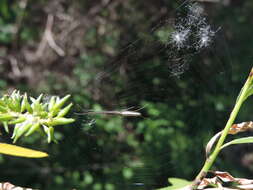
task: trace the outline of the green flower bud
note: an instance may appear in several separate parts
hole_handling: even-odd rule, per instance
[[[36,103],[40,103],[41,100],[43,96],[43,94],[40,94],[38,98],[36,99],[32,97],[30,97],[30,98],[32,102],[33,103],[38,102]]]
[[[4,107],[6,106],[6,103],[2,100],[4,99],[0,99],[0,105]]]
[[[13,117],[11,114],[5,113],[7,114],[0,114],[0,121],[8,121],[14,119],[14,115]]]
[[[13,142],[15,143],[18,139],[19,138],[32,126],[32,123],[23,122],[25,123],[20,123],[15,125],[15,129],[17,128],[15,135],[16,136],[11,137],[14,138]]]
[[[35,123],[37,124],[32,125],[32,127],[30,127],[30,128],[26,134],[24,135],[27,136],[28,136],[32,134],[38,129],[40,128],[40,123]]]
[[[44,111],[40,111],[40,112],[36,114],[42,118],[46,118],[48,116],[48,112]]]
[[[15,103],[13,99],[9,98],[8,98],[6,99],[5,100],[5,101],[8,107],[13,111],[17,111],[17,106],[16,108]]]
[[[53,113],[56,114],[57,114],[59,110],[70,97],[70,95],[67,95],[61,99],[57,101],[52,109]]]
[[[69,111],[73,104],[71,103],[63,109],[58,113],[57,117],[64,117]]]
[[[17,119],[9,122],[9,124],[15,124],[24,122],[26,119],[25,117],[21,117]]]
[[[9,133],[8,123],[7,122],[3,122],[3,125],[6,132]]]
[[[24,112],[26,109],[26,107],[27,95],[26,92],[23,96],[23,98],[21,104],[21,112]]]
[[[32,102],[33,102],[31,106],[33,110],[33,113],[39,114],[39,112],[43,111],[43,107],[41,103],[40,102],[42,98],[43,95],[41,94],[37,99],[31,98]]]
[[[32,113],[32,109],[31,106],[28,101],[27,94],[24,94],[24,95],[21,105],[21,112],[24,112],[26,110],[30,113]]]
[[[53,127],[49,127],[47,131],[47,134],[48,138],[47,139],[48,143],[52,142],[53,139],[54,141],[54,128]]]
[[[71,123],[75,121],[74,119],[70,118],[66,118],[60,117],[62,118],[53,118],[51,121],[47,122],[47,125],[50,126],[63,125]]]
[[[56,100],[55,101],[56,97],[54,96],[52,97],[51,97],[48,107],[48,111],[51,112],[53,107],[54,107]]]
[[[6,113],[8,110],[6,107],[2,106],[0,106],[0,112]]]
[[[11,100],[12,102],[13,108],[16,112],[20,112],[21,108],[20,101],[21,103],[21,97],[19,91],[14,91],[11,96]]]

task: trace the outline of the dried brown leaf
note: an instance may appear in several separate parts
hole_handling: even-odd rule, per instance
[[[35,189],[20,187],[16,186],[8,182],[2,182],[4,183],[0,183],[0,190],[35,190]]]
[[[247,122],[243,122],[238,124],[233,124],[230,129],[228,134],[232,134],[232,135],[236,134],[240,132],[246,132],[244,131],[252,130],[253,128],[253,122],[251,121]]]
[[[197,189],[200,190],[204,190],[202,189],[208,190],[206,189],[213,190],[234,190],[238,189],[245,190],[253,190],[253,180],[249,179],[241,178],[235,178],[227,172],[216,171],[212,173],[215,175],[213,178],[204,178],[200,184]],[[232,183],[234,185],[231,187],[227,187],[229,183]],[[214,188],[209,188],[209,186],[217,186]],[[226,185],[226,187],[224,187],[222,186]]]

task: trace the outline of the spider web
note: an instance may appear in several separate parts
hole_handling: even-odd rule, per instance
[[[105,69],[98,72],[90,83],[93,88],[92,93],[97,94],[107,94],[108,102],[103,101],[103,97],[99,96],[98,101],[103,102],[103,107],[81,107],[78,112],[84,112],[88,110],[101,111],[102,110],[112,111],[116,110],[120,111],[133,107],[130,111],[137,111],[141,113],[143,117],[133,118],[124,118],[124,116],[119,116],[123,121],[123,126],[117,126],[114,128],[123,127],[129,131],[133,130],[142,131],[138,134],[141,142],[143,138],[153,138],[151,137],[143,137],[142,132],[146,130],[149,126],[140,126],[139,123],[155,119],[161,121],[166,114],[150,108],[164,103],[173,110],[189,112],[191,110],[180,110],[180,105],[186,104],[185,95],[189,92],[184,86],[184,81],[188,81],[197,92],[207,92],[212,94],[229,93],[229,89],[219,89],[218,82],[230,83],[231,65],[230,55],[226,51],[227,47],[222,35],[222,28],[212,25],[208,20],[203,6],[198,3],[189,3],[189,1],[184,1],[175,11],[175,18],[167,18],[163,19],[154,27],[142,37],[132,42],[120,51],[119,55],[112,61],[107,64]],[[113,183],[125,189],[152,189],[164,186],[170,172],[176,170],[185,170],[172,161],[168,160],[169,152],[166,148],[158,151],[146,148],[146,155],[138,154],[142,158],[135,163],[132,157],[133,161],[136,165],[136,174],[123,185],[122,181]],[[111,117],[97,115],[86,115],[80,117],[85,125],[82,130],[84,131],[89,142],[87,142],[91,152],[99,152],[103,156],[103,150],[93,142],[98,140],[97,131],[104,119],[109,124]],[[192,121],[183,121],[193,128],[185,130],[190,134],[196,134],[202,124],[198,122],[198,117],[203,117],[207,113],[203,107],[203,110],[195,110]],[[100,164],[90,162],[80,166],[90,169],[97,167],[103,170],[103,161],[107,162],[107,158],[103,158]],[[121,168],[125,176],[132,176],[131,172],[126,169],[130,165],[123,162]],[[179,120],[172,124],[183,130]],[[171,130],[166,121],[162,129]],[[159,160],[156,167],[153,165],[152,158]],[[200,94],[194,99],[201,102],[202,95]],[[67,141],[75,144],[74,139],[68,138]],[[107,166],[114,167],[114,163],[112,160]],[[114,86],[120,85],[123,89],[111,88]],[[214,120],[220,117],[216,115],[212,115]],[[73,161],[78,161],[79,158],[73,158]],[[220,49],[226,50],[220,53]],[[115,78],[121,80],[115,82]],[[176,127],[173,133],[177,133]],[[190,163],[195,156],[188,161]]]

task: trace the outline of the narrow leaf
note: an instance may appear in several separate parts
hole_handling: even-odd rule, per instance
[[[0,152],[1,154],[5,154],[9,155],[22,157],[37,158],[47,157],[48,155],[47,153],[30,149],[21,147],[14,145],[4,143],[0,143]]]
[[[193,183],[184,179],[176,178],[168,178],[169,183],[173,184],[172,185],[164,188],[158,189],[161,190],[174,190],[185,189],[189,189],[191,188],[187,187]]]
[[[242,144],[249,143],[253,143],[253,137],[245,137],[237,139],[236,139],[229,142],[223,145],[221,148],[222,149],[228,146],[235,144]]]

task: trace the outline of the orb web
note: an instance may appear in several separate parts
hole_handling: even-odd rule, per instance
[[[121,111],[133,106],[134,110],[144,107],[139,111],[142,116],[130,118],[122,115],[80,115],[76,117],[82,120],[83,131],[87,136],[91,149],[99,152],[100,156],[106,155],[102,147],[95,143],[103,136],[109,139],[113,135],[117,135],[117,143],[123,143],[129,138],[135,139],[125,146],[130,149],[127,155],[132,163],[122,161],[120,169],[127,182],[114,181],[115,186],[127,189],[152,189],[164,186],[169,176],[179,171],[184,175],[194,172],[185,170],[184,165],[180,166],[176,162],[184,152],[179,152],[172,156],[166,146],[171,147],[181,146],[181,150],[187,151],[186,144],[191,140],[186,136],[201,134],[204,129],[200,129],[203,124],[199,122],[199,117],[203,117],[209,111],[196,106],[196,101],[202,101],[206,93],[217,94],[224,92],[228,89],[218,89],[215,83],[216,80],[224,80],[229,69],[226,54],[223,59],[217,56],[215,51],[220,33],[219,26],[214,26],[209,23],[204,7],[198,3],[185,2],[175,10],[174,18],[168,17],[157,22],[158,24],[153,27],[141,37],[132,42],[121,50],[116,58],[108,62],[104,68],[94,73],[94,78],[89,82],[94,99],[101,105],[90,105],[90,107],[82,107],[76,112],[81,113],[88,110],[99,111]],[[101,169],[105,165],[112,167],[117,164],[107,158],[100,158],[88,167],[91,171],[93,167]],[[175,137],[169,140],[163,139],[163,133]],[[196,162],[192,159],[198,154],[193,153],[192,158],[186,159],[186,163]],[[141,146],[143,151],[136,153],[133,146]],[[210,116],[215,120],[219,116],[215,115]],[[183,116],[180,112],[185,113],[190,117]],[[102,130],[105,134],[96,134]],[[164,142],[160,148],[159,141]],[[122,133],[118,128],[124,128]],[[154,159],[159,162],[154,165]],[[210,62],[215,58],[216,62]],[[121,89],[116,88],[119,84]],[[134,130],[136,135],[132,136]],[[73,138],[72,143],[76,144]],[[178,139],[180,134],[182,139]]]

